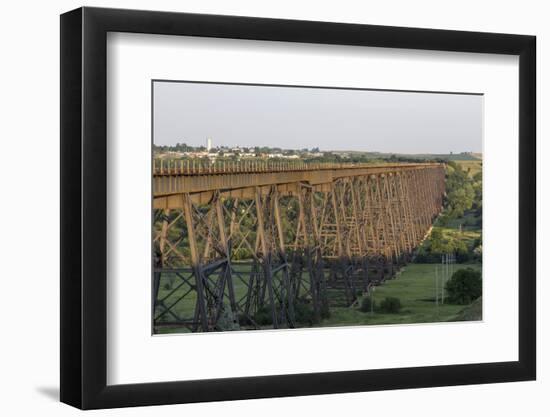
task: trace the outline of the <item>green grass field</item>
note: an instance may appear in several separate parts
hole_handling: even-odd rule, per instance
[[[481,239],[481,229],[478,223],[480,217],[476,216],[474,212],[469,212],[464,215],[466,216],[456,219],[451,219],[444,222],[436,221],[433,227],[433,230],[440,230],[444,239],[456,239],[464,242],[469,248],[473,250],[475,241]]]
[[[464,170],[469,171],[470,176],[474,176],[474,175],[482,170],[482,161],[480,160],[462,160],[458,161],[454,161],[461,166]]]
[[[322,322],[321,327],[340,326],[422,323],[453,321],[466,306],[446,304],[435,305],[435,269],[440,264],[409,264],[393,279],[385,282],[373,292],[375,307],[386,297],[397,297],[401,300],[402,308],[400,313],[392,314],[361,312],[358,308],[348,307],[331,307],[331,317]],[[454,271],[463,268],[470,267],[476,270],[481,270],[481,264],[457,264],[453,266]]]
[[[406,324],[439,322],[460,320],[461,312],[467,307],[458,305],[435,303],[435,270],[440,264],[409,264],[402,269],[395,278],[384,282],[373,291],[375,309],[373,313],[360,311],[358,306],[347,307],[331,306],[331,316],[313,327],[353,326],[358,325]],[[378,312],[376,308],[385,297],[398,297],[403,307],[398,314],[386,314]],[[196,298],[189,293],[190,297],[176,305],[174,310],[183,315],[191,316]],[[186,328],[172,327],[159,327],[155,333],[177,333],[188,332]],[[481,264],[453,264],[453,270],[470,267],[477,270],[481,270]],[[235,284],[237,296],[242,296],[245,292],[245,285],[236,280]],[[167,288],[161,288],[161,297],[170,292]],[[182,291],[177,291],[172,300],[176,300]],[[441,283],[439,283],[439,291],[441,291]]]

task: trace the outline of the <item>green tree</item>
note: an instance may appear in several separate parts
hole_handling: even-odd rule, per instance
[[[464,305],[469,304],[478,298],[482,295],[482,285],[481,272],[473,270],[472,268],[468,268],[464,269],[460,269],[454,273],[450,280],[446,283],[445,287],[449,302],[456,304]]]
[[[380,306],[379,309],[381,312],[393,314],[399,313],[402,307],[400,299],[396,297],[386,297],[385,299],[380,302]]]
[[[473,185],[479,183],[479,189],[481,186],[481,181],[474,181],[474,178],[458,164],[452,161],[450,161],[448,165],[448,171],[446,183],[447,205],[447,212],[449,217],[455,218],[462,217],[465,211],[470,210],[472,207],[476,198],[476,190]]]
[[[362,312],[370,312],[374,310],[375,304],[374,300],[372,300],[371,296],[366,296],[362,298],[359,310]]]

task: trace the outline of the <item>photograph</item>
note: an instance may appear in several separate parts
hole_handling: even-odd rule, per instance
[[[471,411],[471,404],[486,404],[484,414],[526,408],[533,412],[544,403],[540,378],[537,344],[548,335],[538,329],[537,278],[538,257],[537,190],[541,184],[537,159],[539,35],[549,33],[540,14],[522,14],[519,6],[491,20],[495,7],[477,8],[477,21],[457,12],[438,19],[416,5],[404,20],[390,6],[343,8],[337,3],[329,13],[321,8],[258,11],[247,7],[174,10],[80,7],[61,13],[58,34],[43,29],[58,49],[56,65],[43,66],[57,82],[45,83],[46,73],[32,87],[60,90],[49,96],[35,121],[26,110],[15,128],[26,137],[11,136],[15,191],[6,195],[28,194],[27,210],[36,212],[36,201],[53,201],[44,228],[59,223],[59,230],[35,234],[36,222],[15,222],[9,248],[27,248],[29,236],[59,237],[59,255],[38,250],[40,265],[49,262],[59,270],[58,286],[39,278],[31,295],[46,300],[22,311],[20,297],[8,297],[9,311],[24,313],[25,323],[34,323],[32,313],[40,312],[39,335],[24,329],[16,337],[18,349],[51,339],[50,351],[27,357],[36,362],[23,374],[18,360],[9,373],[36,386],[37,410],[57,391],[60,403],[82,410],[126,407],[148,416],[156,405],[173,414],[206,407],[214,414],[265,414],[268,398],[272,415],[307,410],[330,416],[348,409],[387,414],[389,397],[393,414],[450,410],[461,416]],[[36,72],[34,47],[16,48],[27,67]],[[60,147],[51,146],[42,132],[47,125],[59,130]],[[9,406],[15,410],[31,403],[27,395],[14,395]],[[16,81],[12,107],[27,101]],[[34,185],[29,192],[14,176],[22,173]],[[30,153],[15,152],[31,139],[37,139]],[[48,38],[29,32],[29,46]],[[472,398],[453,403],[458,389]],[[59,199],[51,198],[53,182],[59,181]],[[42,162],[20,165],[26,154]],[[18,277],[24,264],[20,262],[9,276]],[[41,15],[40,28],[52,22]]]
[[[245,84],[172,80],[152,80],[152,334],[315,328],[476,321],[483,320],[482,282],[483,94],[439,91],[412,91],[263,84]]]

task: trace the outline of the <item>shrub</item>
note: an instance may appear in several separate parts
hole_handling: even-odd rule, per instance
[[[450,219],[450,215],[447,213],[442,213],[439,217],[436,223],[438,227],[439,226],[442,227],[446,227],[449,223]]]
[[[238,315],[234,314],[228,307],[224,305],[224,308],[218,320],[217,325],[218,329],[222,331],[240,330],[239,319]]]
[[[261,326],[265,325],[269,325],[273,324],[272,316],[271,313],[271,309],[265,306],[260,308],[259,308],[255,315],[254,316],[254,320],[257,324]]]
[[[375,303],[371,298],[370,296],[366,296],[362,298],[360,306],[360,311],[365,312],[371,312],[371,310],[374,310],[375,304]]]
[[[386,313],[395,314],[400,312],[402,306],[399,298],[395,297],[386,297],[385,299],[380,302],[380,306],[379,310],[384,313]]]
[[[314,310],[311,304],[303,301],[298,301],[294,306],[294,312],[295,322],[301,324],[310,326],[316,323],[315,314]],[[271,309],[269,306],[260,307],[254,316],[254,321],[261,326],[267,326],[273,324]],[[327,318],[330,314],[328,311],[328,303],[325,312],[322,305],[320,313],[322,318]],[[241,319],[240,325],[244,324]]]
[[[458,242],[461,243],[457,245],[457,248],[455,252],[456,260],[457,263],[465,263],[470,261],[472,257],[470,252],[468,248],[464,242]]]
[[[313,308],[309,304],[302,302],[298,302],[300,303],[296,303],[294,310],[295,314],[295,318],[296,322],[309,325],[313,325],[315,322],[315,314]]]
[[[418,249],[418,250],[413,260],[414,263],[438,263],[441,261],[441,257],[439,253],[432,253],[429,247],[425,247],[423,246]]]
[[[450,280],[446,283],[445,288],[447,293],[447,297],[450,303],[462,305],[470,304],[473,301],[482,295],[482,285],[481,272],[473,270],[472,268],[467,268],[465,269],[460,269],[453,274]]]

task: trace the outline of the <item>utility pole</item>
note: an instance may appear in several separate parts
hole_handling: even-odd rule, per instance
[[[444,290],[445,270],[445,255],[442,254],[441,259],[441,272],[442,270],[441,277],[441,304],[444,304]]]
[[[372,290],[370,295],[371,297],[371,313],[372,316],[374,312],[373,308],[374,304],[374,292],[376,287],[372,286],[371,290]]]
[[[434,274],[435,276],[435,307],[437,314],[438,318],[439,316],[439,291],[437,282],[439,279],[438,272],[439,268],[439,264],[435,264]]]

